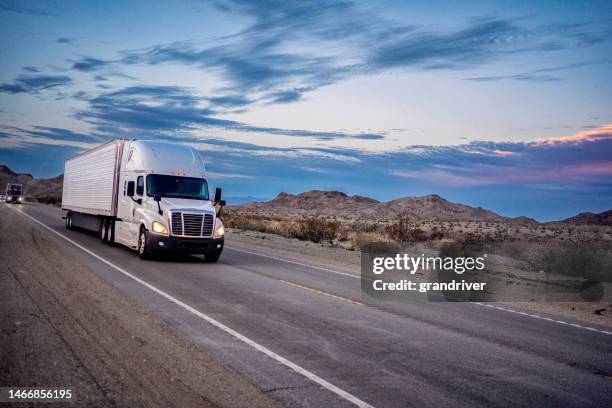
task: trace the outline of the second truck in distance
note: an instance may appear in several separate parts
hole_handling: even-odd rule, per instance
[[[20,204],[23,200],[23,186],[20,184],[8,183],[6,188],[5,203],[15,203]]]

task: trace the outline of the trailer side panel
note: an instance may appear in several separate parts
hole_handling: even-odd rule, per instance
[[[65,165],[62,198],[62,209],[70,210],[93,215],[116,216],[116,184],[122,144],[123,140],[115,140],[106,144],[77,156],[66,161]]]

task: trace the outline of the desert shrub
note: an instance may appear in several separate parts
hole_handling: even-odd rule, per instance
[[[362,250],[366,248],[374,243],[384,242],[384,237],[379,234],[372,232],[362,232],[354,235],[352,240],[353,246]]]
[[[547,243],[545,247],[535,257],[534,262],[538,268],[548,272],[602,281],[609,279],[606,272],[612,264],[612,260],[608,251],[602,246],[592,244],[572,242],[573,243]]]
[[[341,242],[345,242],[349,240],[350,232],[351,232],[350,229],[345,226],[340,225],[340,228],[339,228],[337,240]]]
[[[50,204],[54,205],[61,204],[61,197],[54,195],[42,195],[34,198],[37,202],[45,204]]]
[[[433,240],[439,240],[444,239],[445,236],[444,231],[443,229],[439,229],[438,227],[433,227],[430,235],[430,239]]]
[[[399,214],[397,221],[391,224],[386,228],[388,236],[393,240],[399,242],[404,242],[409,241],[411,236],[410,232],[410,228],[409,219],[405,214]]]
[[[356,233],[373,233],[378,231],[379,227],[379,225],[375,223],[357,222],[356,222],[352,224],[352,230]]]
[[[409,241],[419,242],[420,241],[425,241],[429,238],[428,237],[425,231],[420,228],[409,229]]]
[[[223,222],[229,228],[277,234],[289,238],[294,238],[311,241],[316,243],[323,242],[328,242],[331,246],[337,237],[340,229],[340,222],[333,220],[329,220],[318,216],[308,217],[297,221],[244,213],[228,211],[223,216]],[[344,231],[344,240],[348,239],[348,232]]]
[[[297,230],[293,232],[297,235],[296,238],[307,240],[317,243],[322,242],[328,242],[331,246],[337,235],[340,223],[334,220],[330,220],[317,216],[313,216],[303,219],[299,224]]]
[[[450,257],[454,258],[463,257],[477,257],[482,255],[484,246],[483,243],[479,242],[453,241],[449,241],[442,244],[439,250],[439,257]]]
[[[244,213],[227,211],[223,215],[222,219],[225,225],[230,228],[234,228],[242,230],[246,230],[262,232],[278,233],[276,223],[272,219]]]

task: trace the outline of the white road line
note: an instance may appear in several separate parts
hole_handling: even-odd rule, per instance
[[[478,302],[472,302],[474,304],[516,314],[547,321],[565,325],[609,335],[612,335],[612,332],[578,324],[566,322],[561,320],[557,320],[550,318],[518,311],[489,304],[486,304]],[[225,246],[229,249],[254,255],[275,260],[306,267],[341,275],[349,276],[355,278],[360,278],[360,276],[337,271],[330,269],[315,266],[289,260],[266,255],[233,247]]]
[[[550,318],[518,311],[489,304],[486,304],[478,302],[474,302],[474,304],[503,311],[521,315],[526,316],[533,318],[544,320],[556,323],[570,326],[587,330],[609,335],[612,335],[612,332],[598,329],[592,327],[579,325],[580,324],[571,323],[561,320],[557,320]]]
[[[173,303],[181,307],[211,324],[289,368],[337,395],[359,407],[370,408],[374,407],[349,393],[325,380],[313,373],[292,362],[254,341],[190,306],[114,264],[98,255],[64,235],[56,231],[44,223],[22,211],[18,212],[74,245],[85,252],[121,273],[139,283]]]
[[[279,258],[259,253],[228,246],[226,248],[236,251],[250,254],[255,255],[266,258],[284,262],[292,264],[306,267],[310,268],[324,271],[340,275],[347,276],[354,278],[361,279],[360,275],[351,274],[349,273],[341,272],[326,268],[311,265],[294,261],[288,260],[283,258]]]

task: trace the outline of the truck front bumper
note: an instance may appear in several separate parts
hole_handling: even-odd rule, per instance
[[[147,244],[149,251],[158,253],[167,252],[198,254],[205,254],[217,252],[221,252],[223,250],[224,242],[224,238],[182,238],[158,234],[147,232]]]

